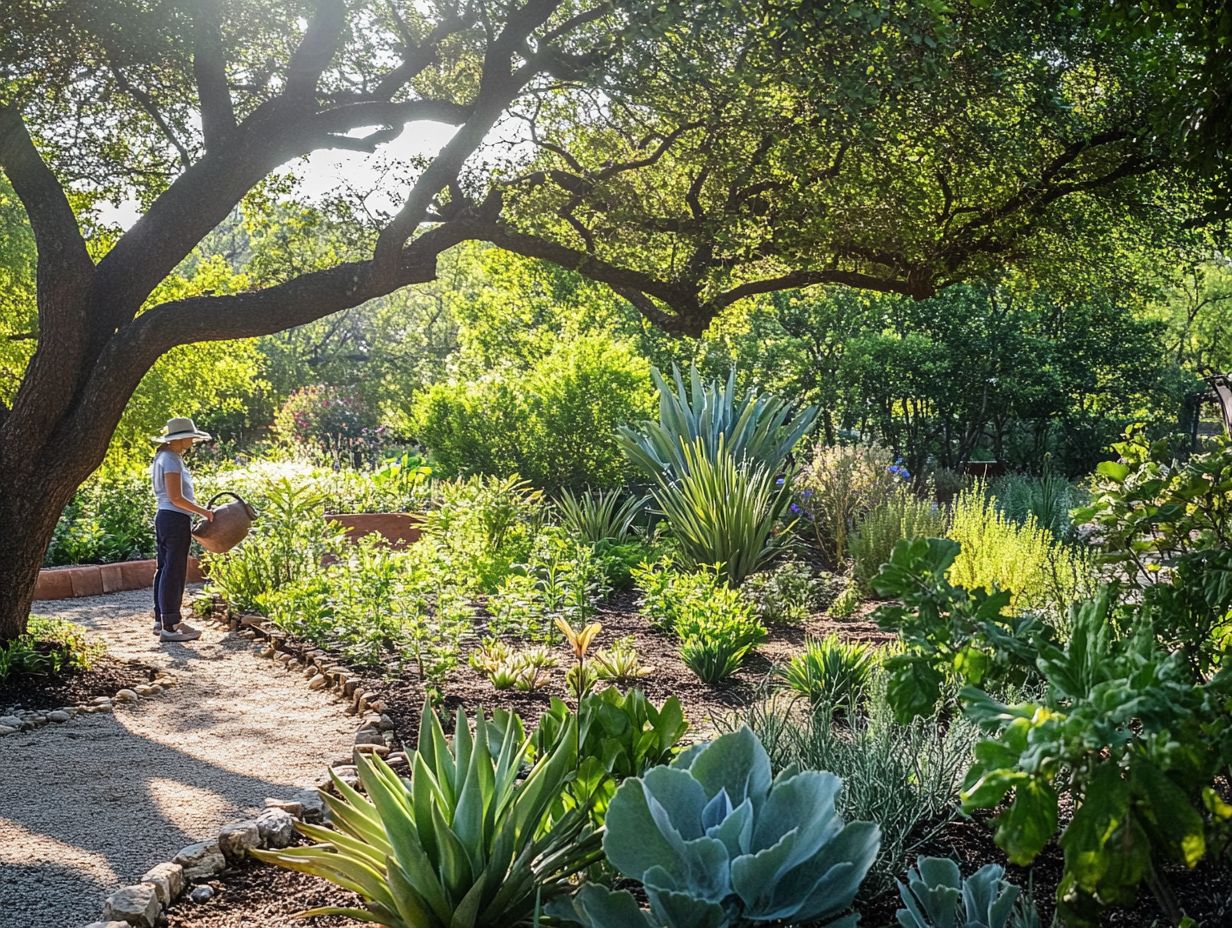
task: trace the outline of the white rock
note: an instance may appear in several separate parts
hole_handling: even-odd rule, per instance
[[[294,836],[294,819],[290,813],[282,809],[268,808],[257,817],[256,822],[259,832],[262,846],[269,848],[284,848],[290,844]]]
[[[85,928],[131,928],[128,924],[124,922],[114,921],[97,921],[85,926]]]
[[[328,679],[324,676],[318,675],[311,679],[308,685],[309,690],[313,690],[314,691],[324,689],[328,684]]]
[[[271,798],[266,798],[264,802],[267,809],[281,810],[286,812],[293,817],[297,818],[302,816],[304,811],[304,807],[302,802],[291,800],[282,800]]]
[[[139,699],[137,692],[130,688],[125,688],[118,691],[113,699],[118,702],[128,702],[135,701]]]
[[[48,721],[56,723],[63,723],[68,722],[70,718],[69,714],[61,710],[55,710],[48,713],[47,716]]]
[[[21,717],[14,715],[8,715],[6,716],[0,717],[0,725],[8,727],[20,729],[22,727],[23,721]]]
[[[109,701],[106,703],[101,703],[94,706],[90,707],[94,712],[101,713],[109,713],[113,712],[113,704]]]
[[[174,857],[174,862],[182,867],[184,878],[189,881],[209,878],[225,869],[226,861],[217,842],[200,842],[185,847]]]
[[[5,725],[0,725],[0,736],[17,733],[21,730],[19,728]]]
[[[119,890],[108,897],[104,905],[104,919],[124,922],[141,928],[154,928],[162,907],[153,884],[142,883]]]
[[[92,699],[92,704],[98,706],[104,705],[108,706],[112,706],[112,698],[105,696],[99,696]]]
[[[260,834],[257,822],[250,820],[225,825],[219,832],[218,845],[224,856],[230,863],[238,862],[247,856],[249,851],[260,846]]]
[[[185,886],[184,871],[181,865],[174,863],[163,863],[149,870],[142,878],[140,882],[154,884],[160,903],[165,907],[178,897],[184,890]]]

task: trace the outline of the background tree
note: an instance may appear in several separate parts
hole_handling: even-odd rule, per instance
[[[985,1],[954,4],[778,3],[627,4],[610,0],[472,0],[424,4],[301,0],[271,9],[248,0],[13,0],[0,21],[0,163],[27,214],[37,251],[37,344],[15,393],[0,409],[0,640],[22,630],[39,564],[60,510],[99,461],[134,389],[157,360],[178,345],[263,335],[339,312],[436,277],[438,255],[463,241],[482,241],[566,267],[612,287],[652,322],[673,332],[699,333],[723,309],[750,295],[822,282],[922,297],[1014,261],[1054,275],[1109,248],[1175,247],[1189,214],[1184,180],[1142,128],[1172,91],[1168,68],[1143,68],[1138,44],[1119,43],[1049,5]],[[435,155],[404,164],[395,209],[357,221],[352,251],[273,283],[238,292],[165,293],[160,287],[244,198],[288,162],[324,148],[373,151],[424,119],[457,127]],[[115,199],[136,194],[144,212],[123,235],[97,241],[74,207],[79,192]],[[1161,42],[1150,57],[1156,65],[1172,52]]]

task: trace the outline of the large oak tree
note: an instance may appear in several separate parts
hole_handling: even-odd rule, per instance
[[[41,559],[62,507],[100,461],[129,396],[154,361],[177,344],[261,335],[301,324],[434,277],[438,254],[463,241],[481,241],[568,267],[610,286],[651,321],[672,332],[697,333],[727,305],[752,294],[816,284],[842,284],[923,298],[956,281],[994,274],[1010,263],[1056,278],[1087,272],[1129,250],[1177,246],[1189,215],[1186,180],[1147,127],[1168,101],[1167,68],[1144,69],[1137,49],[1087,21],[1080,5],[989,0],[943,3],[701,0],[647,4],[621,0],[137,0],[9,0],[0,14],[0,164],[25,208],[37,247],[36,340],[18,388],[0,404],[0,641],[22,631]],[[425,120],[457,127],[435,155],[406,165],[394,210],[356,228],[365,253],[241,292],[158,301],[150,296],[235,206],[282,166],[322,148],[372,152]],[[74,207],[81,196],[140,198],[142,216],[104,250]],[[1156,65],[1174,52],[1164,45],[1149,56]]]

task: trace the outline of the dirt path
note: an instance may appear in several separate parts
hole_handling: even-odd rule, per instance
[[[332,759],[348,756],[356,724],[335,698],[308,690],[303,679],[256,655],[251,642],[208,626],[196,643],[161,645],[150,631],[149,591],[132,592],[35,605],[37,612],[71,618],[105,638],[112,655],[137,659],[171,670],[179,681],[166,693],[116,708],[116,714],[79,715],[69,722],[0,738],[0,928],[73,928],[100,918],[103,899],[115,889],[138,879],[151,865],[170,859],[184,845],[213,837],[219,826],[260,810],[266,797],[284,797],[313,783]]]

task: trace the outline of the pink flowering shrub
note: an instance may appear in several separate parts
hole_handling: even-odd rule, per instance
[[[341,446],[352,447],[358,444],[379,444],[384,428],[379,426],[376,412],[369,406],[358,392],[350,388],[326,385],[312,385],[298,389],[288,397],[276,414],[273,427],[275,435],[282,441],[301,447],[323,450],[335,449]]]

